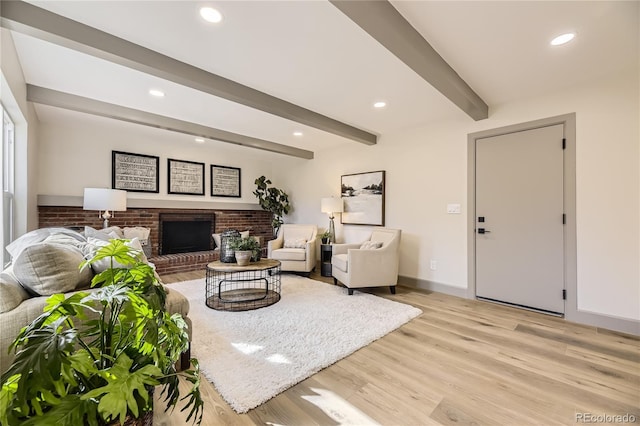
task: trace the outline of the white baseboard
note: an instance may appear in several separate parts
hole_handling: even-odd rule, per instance
[[[567,311],[565,315],[565,320],[577,323],[615,331],[633,335],[640,336],[640,321],[636,320],[610,316],[609,315],[580,310],[577,310],[573,312]]]
[[[416,288],[424,290],[433,291],[458,297],[467,298],[467,288],[456,287],[432,281],[409,277],[403,276],[398,276],[398,284],[408,287]]]
[[[610,316],[603,314],[586,311],[567,309],[564,319],[568,321],[633,335],[640,336],[640,321],[636,320]],[[467,299],[475,299],[475,297],[467,295],[467,288],[456,287],[432,281],[410,277],[403,276],[399,276],[398,280],[398,284],[408,287],[437,292]]]

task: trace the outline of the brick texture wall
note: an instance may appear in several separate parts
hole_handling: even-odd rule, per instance
[[[124,212],[116,212],[110,220],[110,225],[124,227],[140,226],[150,228],[150,240],[152,248],[152,256],[150,260],[155,263],[159,274],[163,274],[201,269],[208,263],[217,259],[217,252],[201,252],[158,256],[159,236],[159,217],[161,213],[185,214],[213,214],[215,218],[215,232],[219,233],[227,229],[250,230],[252,235],[261,236],[264,243],[273,238],[271,224],[271,213],[260,210],[210,210],[134,208],[130,208]],[[102,228],[103,219],[99,218],[97,211],[87,211],[79,207],[38,206],[39,227],[79,227],[90,226],[98,229]]]

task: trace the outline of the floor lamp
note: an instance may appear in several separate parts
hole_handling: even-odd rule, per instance
[[[84,193],[83,210],[98,210],[100,218],[104,219],[103,226],[106,229],[109,225],[109,220],[112,216],[110,211],[126,211],[127,207],[127,192],[123,190],[118,190],[103,188],[85,188]],[[104,213],[100,214],[101,210]]]
[[[339,213],[343,212],[343,203],[342,198],[327,197],[329,198],[321,198],[321,211],[324,213],[328,213],[330,221],[329,224],[329,232],[330,236],[329,243],[336,243],[335,234],[334,217],[334,213]]]

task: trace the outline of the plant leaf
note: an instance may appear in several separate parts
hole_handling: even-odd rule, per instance
[[[18,389],[18,382],[20,378],[20,374],[15,374],[2,383],[2,387],[0,389],[0,424],[5,425],[10,424],[9,417],[12,413],[10,413],[11,403],[15,394],[17,393]]]
[[[24,344],[18,349],[13,363],[7,371],[2,376],[2,383],[15,374],[21,374],[19,381],[19,387],[15,397],[20,401],[35,400],[37,395],[35,390],[46,389],[55,389],[54,382],[60,379],[62,362],[67,362],[64,355],[73,352],[77,329],[61,329],[66,317],[62,317],[40,329],[31,329],[25,336]]]
[[[69,395],[50,410],[39,417],[35,417],[20,424],[23,426],[51,426],[74,425],[83,425],[98,426],[98,420],[97,405],[95,401],[81,399],[79,395]]]
[[[112,367],[106,370],[101,370],[99,374],[108,382],[105,386],[92,390],[81,396],[83,400],[94,398],[99,398],[98,411],[103,418],[108,421],[118,419],[123,425],[128,410],[137,418],[140,411],[133,392],[136,392],[144,400],[145,404],[149,404],[149,392],[146,386],[155,386],[161,383],[156,379],[162,376],[161,370],[153,365],[147,365],[135,371],[129,371],[134,362],[123,352],[116,360]]]

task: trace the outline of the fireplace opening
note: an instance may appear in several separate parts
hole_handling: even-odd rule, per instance
[[[214,228],[214,222],[212,216],[202,217],[201,215],[190,217],[180,214],[167,217],[161,214],[160,223],[161,238],[159,250],[160,254],[173,254],[212,250],[213,248],[211,235]]]

